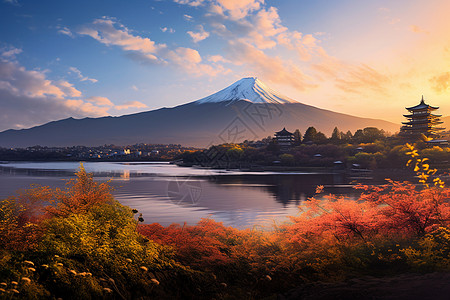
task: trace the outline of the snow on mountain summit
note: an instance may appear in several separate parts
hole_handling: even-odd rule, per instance
[[[276,92],[271,89],[257,78],[255,77],[250,77],[246,78],[243,78],[220,91],[194,102],[198,104],[223,102],[226,101],[232,101],[245,100],[254,103],[270,103],[275,104],[294,103],[298,103],[298,102]]]

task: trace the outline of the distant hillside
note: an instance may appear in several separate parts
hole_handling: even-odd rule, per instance
[[[330,111],[303,104],[275,93],[255,78],[246,78],[217,93],[198,101],[170,108],[164,108],[151,111],[117,117],[111,117],[76,119],[71,118],[52,122],[24,130],[8,130],[0,133],[0,147],[23,147],[36,145],[47,146],[65,146],[80,145],[93,146],[107,144],[122,145],[140,143],[182,144],[188,146],[205,147],[212,144],[262,139],[285,127],[289,132],[299,128],[302,133],[311,125],[329,136],[336,125],[342,131],[350,130],[353,132],[358,129],[371,126],[377,127],[393,133],[399,130],[400,125],[377,119],[362,118]]]

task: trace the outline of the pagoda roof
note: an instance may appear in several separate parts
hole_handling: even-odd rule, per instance
[[[294,134],[290,132],[285,129],[285,127],[280,131],[275,133],[276,135],[281,136],[289,136]]]
[[[426,113],[422,114],[407,114],[403,115],[404,117],[411,118],[427,118],[429,117],[438,118],[443,116],[441,115],[429,113]]]
[[[431,127],[439,124],[443,124],[443,122],[435,122],[431,123],[423,122],[402,122],[402,124],[409,125],[427,125],[427,123],[430,128],[431,128]]]
[[[428,109],[435,110],[439,108],[440,107],[434,107],[429,105],[424,102],[423,95],[421,101],[418,105],[412,107],[408,107],[405,109],[410,110],[421,110]]]

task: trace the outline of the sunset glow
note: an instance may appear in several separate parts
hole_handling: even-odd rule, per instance
[[[89,1],[64,2],[58,1],[3,0],[0,4],[0,97],[1,105],[0,130],[25,128],[68,117],[76,118],[126,114],[182,104],[202,98],[229,85],[240,78],[250,76],[258,77],[272,88],[297,101],[322,108],[357,116],[381,119],[401,124],[405,107],[417,104],[422,96],[433,105],[438,106],[443,117],[450,115],[449,87],[450,75],[450,22],[446,14],[450,9],[450,2],[444,0],[384,1],[311,1],[217,0],[113,1],[93,3]]]

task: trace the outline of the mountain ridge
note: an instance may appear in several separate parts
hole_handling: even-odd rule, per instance
[[[54,121],[27,129],[0,131],[0,147],[24,147],[37,145],[46,146],[73,146],[77,145],[94,146],[106,144],[126,145],[139,143],[168,144],[182,144],[188,146],[204,147],[214,144],[260,139],[271,135],[285,127],[291,131],[299,128],[303,133],[310,125],[330,136],[335,126],[343,131],[360,129],[372,126],[392,132],[398,131],[401,125],[378,119],[362,118],[319,108],[298,102],[283,96],[270,89],[257,90],[264,86],[257,78],[251,77],[241,80],[220,91],[202,99],[207,99],[207,101],[195,101],[170,108],[165,108],[114,117],[110,116],[78,119],[70,118]],[[232,99],[224,100],[232,89]],[[247,84],[242,85],[242,80]]]
[[[271,103],[276,104],[295,103],[299,103],[299,102],[278,93],[273,90],[256,77],[247,77],[239,80],[227,87],[213,94],[193,102],[199,104],[214,102],[214,103],[228,101],[247,100],[253,103]]]

